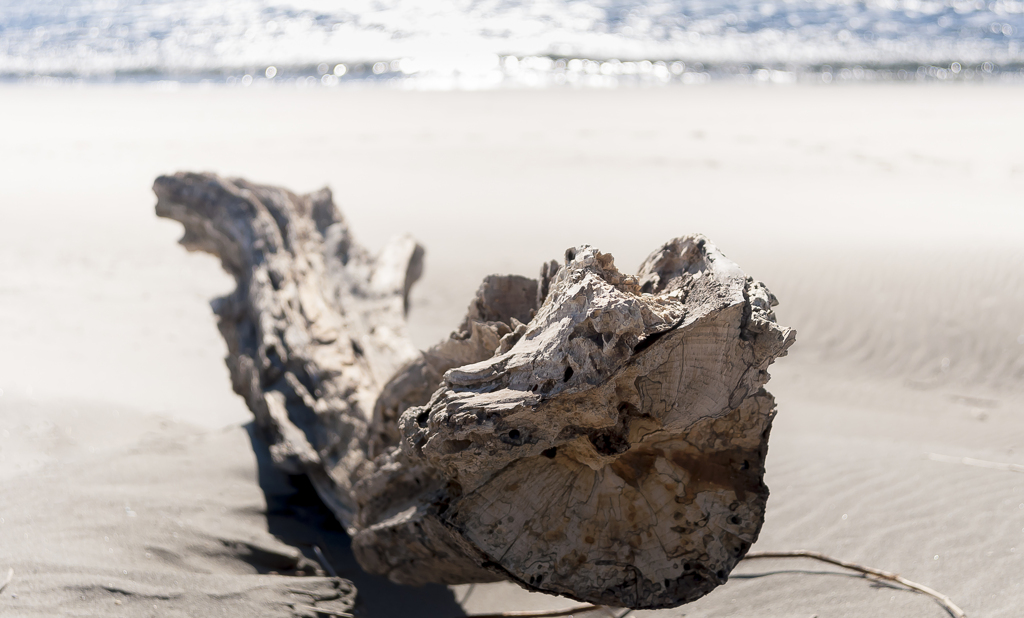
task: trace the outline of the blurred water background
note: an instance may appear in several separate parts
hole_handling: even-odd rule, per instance
[[[352,0],[342,3],[319,0],[71,0],[1,0],[0,5],[0,81],[205,82],[247,86],[276,83],[312,87],[373,83],[428,89],[516,87],[691,84],[723,79],[773,82],[895,80],[1024,80],[1024,0]]]

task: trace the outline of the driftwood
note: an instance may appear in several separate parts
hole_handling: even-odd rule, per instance
[[[696,599],[722,583],[759,534],[768,492],[762,473],[775,400],[764,390],[768,365],[791,345],[795,333],[774,323],[773,296],[699,235],[676,238],[653,252],[635,276],[620,274],[610,256],[586,245],[568,250],[563,261],[545,264],[538,279],[495,275],[484,280],[461,326],[449,338],[423,353],[414,350],[404,332],[409,289],[421,273],[423,250],[409,238],[399,238],[374,257],[355,243],[328,190],[302,196],[280,189],[209,175],[181,173],[156,180],[157,213],[185,224],[184,246],[214,253],[239,284],[234,294],[214,302],[235,390],[244,397],[272,446],[274,461],[289,473],[305,473],[352,536],[355,554],[364,568],[400,583],[460,583],[511,580],[527,588],[600,604],[644,608],[676,606]]]

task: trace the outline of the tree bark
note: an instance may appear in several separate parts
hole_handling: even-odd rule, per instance
[[[701,235],[672,239],[649,256],[635,277],[618,272],[611,256],[586,245],[567,250],[563,261],[544,264],[539,279],[494,275],[484,280],[463,322],[450,338],[418,354],[404,333],[409,289],[421,273],[423,250],[408,237],[392,241],[378,257],[356,245],[328,190],[303,196],[237,179],[182,173],[156,180],[157,213],[185,224],[184,246],[216,254],[239,284],[234,294],[214,302],[235,390],[244,397],[271,444],[276,463],[291,473],[306,473],[353,538],[354,553],[366,570],[409,584],[511,580],[527,588],[596,603],[637,608],[671,607],[694,600],[722,583],[759,534],[768,493],[762,476],[775,400],[764,390],[768,365],[791,345],[796,333],[774,322],[774,297]]]

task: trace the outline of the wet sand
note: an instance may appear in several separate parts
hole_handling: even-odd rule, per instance
[[[0,571],[16,570],[0,599],[3,615],[289,615],[294,581],[316,588],[328,580],[288,578],[318,544],[359,588],[361,616],[447,615],[574,605],[572,601],[527,593],[510,584],[404,589],[360,573],[341,534],[304,492],[262,465],[260,445],[245,429],[250,413],[231,391],[220,340],[207,302],[233,285],[211,257],[189,254],[175,244],[181,228],[155,217],[149,188],[155,175],[183,169],[216,171],[306,191],[328,184],[362,242],[379,248],[390,235],[409,231],[427,247],[427,271],[413,293],[411,328],[417,344],[428,346],[456,325],[481,276],[497,271],[534,275],[540,263],[583,241],[610,252],[626,270],[669,237],[700,230],[779,297],[778,320],[799,330],[797,346],[773,368],[769,387],[780,403],[766,470],[772,495],[758,550],[810,549],[901,574],[950,595],[971,616],[1015,616],[1024,596],[1018,576],[1024,566],[1024,475],[929,459],[929,453],[1024,465],[1024,148],[1024,88],[861,86],[828,88],[720,86],[643,91],[426,93],[363,91],[6,87],[0,90],[0,112],[10,120],[0,149],[0,519]],[[943,616],[936,602],[810,562],[741,563],[726,586],[665,616]],[[294,524],[297,514],[320,526]]]

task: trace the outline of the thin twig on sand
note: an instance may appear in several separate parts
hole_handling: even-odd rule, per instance
[[[0,584],[0,592],[2,592],[13,579],[14,572],[14,568],[9,568],[7,575],[2,584]]]
[[[353,614],[345,612],[323,608],[305,605],[295,605],[296,608],[331,616],[342,618],[354,618]]]
[[[332,577],[338,578],[338,575],[318,545],[312,545],[314,552],[325,571]]]
[[[904,578],[897,574],[839,560],[817,552],[802,550],[773,552],[749,552],[743,560],[786,558],[807,558],[824,562],[880,579],[897,583],[917,592],[927,595],[935,599],[955,618],[966,618],[964,611],[952,602],[949,597],[932,589]]]
[[[797,558],[814,559],[882,580],[897,583],[911,590],[928,596],[936,600],[955,618],[966,618],[966,613],[947,596],[923,585],[906,579],[897,574],[836,559],[820,553],[806,550],[795,550],[779,552],[749,552],[743,560],[766,559]],[[468,618],[552,618],[603,609],[603,606],[587,605],[564,610],[544,611],[515,611],[487,614],[473,614]]]
[[[313,591],[294,588],[286,588],[286,590],[294,594],[307,595],[315,602],[335,601],[341,598],[341,594],[336,591],[328,595],[320,595]]]
[[[1024,472],[1024,465],[994,462],[966,457],[956,457],[932,453],[928,453],[928,459],[948,463],[958,463],[964,465],[1004,471],[1017,472]]]
[[[582,613],[589,612],[604,608],[604,606],[594,605],[583,605],[567,609],[559,610],[519,611],[514,611],[486,614],[471,614],[468,618],[552,618],[566,616],[570,616],[577,613]]]

